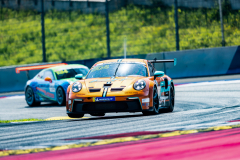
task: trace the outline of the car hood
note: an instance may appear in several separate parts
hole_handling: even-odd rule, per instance
[[[103,88],[104,84],[110,83],[111,81],[111,88],[124,88],[130,86],[128,85],[133,85],[133,83],[134,83],[138,80],[144,78],[142,77],[138,77],[131,76],[127,77],[121,77],[109,78],[111,77],[107,78],[101,78],[87,79],[83,80],[85,81],[85,86],[86,84],[87,89],[92,88]]]

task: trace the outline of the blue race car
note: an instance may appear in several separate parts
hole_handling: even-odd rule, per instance
[[[60,65],[62,66],[57,66],[49,68],[44,69],[37,74],[33,79],[27,81],[27,83],[25,87],[25,99],[28,105],[31,106],[35,106],[40,105],[41,102],[56,102],[61,106],[66,104],[66,94],[68,86],[74,82],[78,80],[74,78],[76,74],[82,74],[84,78],[87,74],[89,70],[89,68],[83,65]]]

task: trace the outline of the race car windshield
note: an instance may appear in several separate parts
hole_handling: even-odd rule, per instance
[[[119,63],[112,63],[110,64],[102,64],[98,65],[91,69],[87,77],[86,78],[86,79],[93,78],[98,78],[109,77],[113,77],[115,74],[117,67],[118,69]]]
[[[98,65],[95,67],[91,69],[86,79],[92,78],[96,78],[113,77],[119,77],[136,76],[147,76],[147,71],[146,67],[142,64],[134,63],[114,63],[110,64],[104,64]]]
[[[120,77],[135,76],[142,76],[146,77],[147,75],[147,69],[143,64],[137,63],[124,63],[120,64],[117,70],[115,77]]]
[[[71,68],[69,69],[65,69],[57,71],[55,71],[57,79],[59,80],[61,79],[72,78],[76,77],[74,76],[78,74],[83,74],[83,76],[84,78],[87,74],[89,70],[86,68]]]

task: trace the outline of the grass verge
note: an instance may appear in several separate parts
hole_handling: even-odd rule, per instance
[[[20,122],[24,122],[37,121],[45,121],[47,120],[42,119],[28,118],[30,119],[26,119],[14,120],[0,120],[0,123],[9,123]]]

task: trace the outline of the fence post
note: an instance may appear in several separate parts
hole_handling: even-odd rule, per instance
[[[225,46],[225,42],[224,31],[223,18],[222,11],[222,7],[221,0],[218,0],[219,4],[219,8],[220,18],[221,26],[222,40],[222,46]]]
[[[1,12],[0,10],[1,17],[2,22],[3,20],[3,0],[1,0]]]
[[[69,19],[71,22],[71,9],[70,9],[73,5],[72,6],[72,2],[73,1],[69,0]]]
[[[174,0],[175,15],[175,25],[176,39],[176,49],[178,52],[179,48],[179,34],[178,19],[178,1],[176,0]]]
[[[44,18],[44,0],[41,0],[41,20],[42,34],[42,46],[43,58],[43,62],[46,62],[46,56],[45,41],[45,33]]]
[[[108,4],[108,0],[106,0],[105,4],[106,16],[106,29],[107,43],[107,50],[108,58],[112,57],[111,56],[110,45],[110,39],[109,24],[109,13]]]

